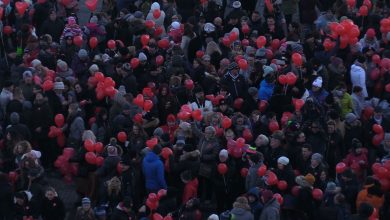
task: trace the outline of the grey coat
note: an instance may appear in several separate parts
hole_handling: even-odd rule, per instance
[[[280,206],[276,198],[273,198],[267,202],[264,206],[260,217],[260,220],[279,220],[280,218]]]

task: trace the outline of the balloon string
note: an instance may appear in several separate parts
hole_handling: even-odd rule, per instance
[[[223,179],[225,191],[227,194],[227,188],[225,179],[225,175],[223,173],[222,177],[223,175]]]

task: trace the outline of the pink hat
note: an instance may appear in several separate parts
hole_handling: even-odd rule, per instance
[[[76,23],[76,21],[74,17],[71,16],[67,18],[67,21],[69,25],[77,24]]]

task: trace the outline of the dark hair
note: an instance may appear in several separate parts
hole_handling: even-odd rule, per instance
[[[162,149],[161,145],[159,144],[158,144],[154,146],[152,152],[153,152],[158,155],[161,153]]]
[[[362,87],[358,86],[354,86],[353,89],[353,93],[361,92],[363,90]]]
[[[303,144],[304,145],[300,148],[306,148],[310,151],[312,151],[312,147],[311,144],[307,143]]]

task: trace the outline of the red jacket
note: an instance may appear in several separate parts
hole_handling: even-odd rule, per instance
[[[362,175],[362,173],[367,166],[368,164],[367,153],[368,152],[364,151],[359,155],[357,155],[352,152],[347,155],[343,162],[354,171],[358,176]]]
[[[185,184],[182,200],[182,204],[184,204],[189,200],[192,198],[197,197],[198,185],[198,179],[196,178]]]

